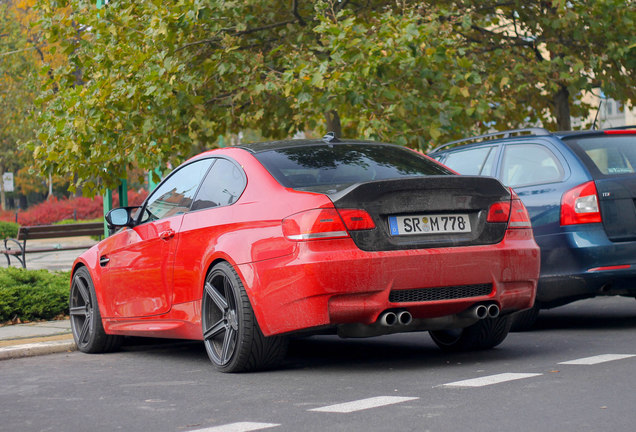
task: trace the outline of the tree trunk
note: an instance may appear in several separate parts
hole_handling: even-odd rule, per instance
[[[325,113],[325,117],[327,129],[325,132],[334,132],[336,138],[340,138],[342,136],[342,132],[340,119],[338,114],[336,110],[332,110]]]
[[[569,92],[567,88],[562,86],[554,98],[555,112],[557,124],[557,129],[560,131],[567,131],[571,130],[571,125],[569,99]]]
[[[3,179],[4,173],[4,169],[0,169],[0,207],[2,211],[6,210],[6,197],[4,185],[4,177]]]
[[[50,172],[49,171],[48,180],[48,194],[47,199],[50,199],[53,195],[53,185],[52,176]]]

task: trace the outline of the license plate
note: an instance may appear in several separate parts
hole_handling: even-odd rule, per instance
[[[438,214],[434,215],[389,216],[389,221],[390,233],[395,236],[400,235],[437,234],[442,233],[460,233],[471,232],[470,221],[467,214]]]

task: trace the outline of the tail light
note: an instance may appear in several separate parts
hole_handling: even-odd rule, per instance
[[[531,223],[529,215],[525,207],[522,202],[513,190],[511,190],[511,200],[507,201],[494,203],[490,206],[487,219],[487,222],[494,223],[501,223],[508,222],[508,229],[520,229],[531,228]]]
[[[510,200],[505,202],[500,202],[494,203],[490,206],[488,215],[487,222],[492,223],[503,223],[508,222],[510,214],[511,204]]]
[[[526,208],[515,192],[511,190],[512,195],[511,204],[511,213],[509,223],[509,228],[517,229],[530,228],[532,227],[530,218]]]
[[[375,224],[369,213],[363,210],[359,209],[339,209],[338,212],[342,218],[346,226],[349,231],[366,230],[375,228]]]
[[[598,223],[602,222],[598,201],[598,196],[595,183],[591,181],[580,185],[564,193],[561,202],[561,210],[560,221],[561,225],[566,225],[592,223]]]
[[[287,239],[298,241],[324,239],[344,238],[349,237],[349,231],[371,229],[376,227],[371,217],[366,211],[358,209],[349,209],[337,210],[332,208],[330,209],[314,209],[298,213],[283,219],[282,224],[283,233]]]

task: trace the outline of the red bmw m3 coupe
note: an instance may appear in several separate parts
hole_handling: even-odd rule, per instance
[[[275,367],[285,356],[288,336],[333,333],[343,337],[367,337],[401,332],[428,331],[436,344],[446,350],[488,349],[500,344],[508,334],[511,313],[533,307],[539,270],[539,250],[534,240],[528,214],[518,197],[496,179],[458,175],[426,156],[397,145],[326,138],[322,140],[295,140],[249,144],[207,151],[187,161],[165,178],[140,207],[116,208],[105,217],[114,233],[81,255],[74,264],[71,282],[70,307],[72,329],[78,348],[85,353],[117,350],[124,335],[202,340],[214,367],[227,373]]]

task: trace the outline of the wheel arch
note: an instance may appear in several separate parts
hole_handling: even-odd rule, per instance
[[[80,256],[73,264],[70,277],[69,286],[72,285],[73,279],[78,270],[82,268],[86,269],[92,281],[95,292],[97,299],[98,306],[102,320],[102,322],[107,315],[104,302],[102,284],[101,278],[96,275],[96,267],[89,265],[91,264]]]
[[[250,283],[249,279],[241,270],[240,266],[226,254],[216,256],[210,261],[205,269],[201,283],[199,300],[202,302],[204,290],[205,290],[205,282],[209,274],[216,265],[223,262],[228,263],[234,270],[237,274],[244,288],[258,324],[263,329],[262,325],[263,321],[262,315],[262,311],[258,304],[255,304],[252,292],[254,283]]]

